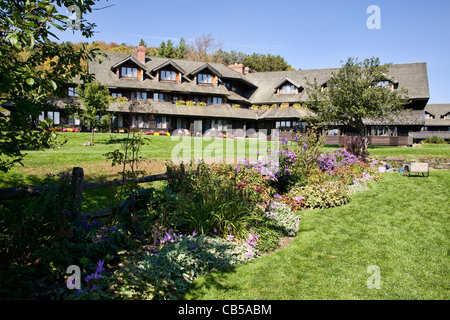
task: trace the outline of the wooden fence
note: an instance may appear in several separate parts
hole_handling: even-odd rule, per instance
[[[168,173],[159,174],[143,177],[136,179],[132,179],[109,181],[98,183],[86,183],[84,180],[84,173],[83,169],[79,167],[75,167],[72,171],[73,196],[75,200],[76,206],[75,212],[77,216],[81,217],[82,213],[82,208],[83,190],[90,190],[108,188],[114,186],[120,186],[132,182],[140,184],[141,183],[146,183],[150,182],[168,180],[169,178]],[[26,198],[42,196],[46,191],[57,191],[58,186],[49,186],[32,185],[21,187],[0,189],[0,201],[15,200]],[[110,209],[104,209],[99,211],[84,213],[85,215],[98,217],[106,215],[112,210]]]

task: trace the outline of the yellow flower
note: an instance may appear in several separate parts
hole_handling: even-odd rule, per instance
[[[155,132],[154,135],[155,136],[159,136],[159,132]]]

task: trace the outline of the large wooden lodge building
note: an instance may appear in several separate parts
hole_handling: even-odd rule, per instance
[[[311,81],[315,79],[325,87],[328,79],[337,69],[325,69],[270,72],[253,72],[241,64],[226,66],[219,63],[212,63],[145,56],[145,47],[138,47],[136,55],[108,52],[101,64],[96,60],[89,62],[88,72],[94,74],[97,81],[108,86],[112,97],[127,97],[128,103],[111,103],[109,110],[114,113],[112,129],[118,131],[132,128],[142,131],[155,131],[180,132],[195,136],[200,136],[207,132],[219,133],[232,132],[237,136],[251,137],[262,131],[270,135],[273,129],[278,129],[285,136],[294,129],[304,130],[305,126],[301,119],[312,113],[302,106],[307,99],[305,78]],[[389,86],[394,90],[401,88],[407,88],[411,102],[405,109],[411,109],[396,121],[388,123],[373,121],[366,121],[371,134],[371,145],[412,145],[414,141],[435,134],[448,139],[450,135],[450,105],[427,105],[430,96],[426,63],[409,63],[390,66],[389,79],[379,85]],[[70,119],[63,111],[68,99],[76,99],[76,81],[67,87],[67,98],[53,100],[59,111],[44,112],[41,117],[52,118],[55,125],[69,125],[82,127],[82,122],[77,119]],[[326,144],[343,144],[343,134],[352,133],[351,128],[335,127],[326,132],[327,137]]]

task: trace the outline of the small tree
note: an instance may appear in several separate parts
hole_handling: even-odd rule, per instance
[[[113,101],[108,89],[107,86],[102,86],[99,82],[96,81],[92,82],[86,83],[84,89],[77,90],[82,107],[81,108],[77,105],[71,108],[68,108],[69,112],[73,114],[76,113],[91,129],[92,134],[91,137],[91,145],[94,141],[94,135],[95,129],[103,129],[109,127],[112,118],[112,114],[108,112],[108,107]]]
[[[94,33],[95,24],[87,22],[84,16],[93,11],[97,0],[86,0],[82,1],[62,0],[11,1],[0,0],[0,101],[8,101],[11,112],[9,116],[0,111],[0,171],[6,172],[12,168],[15,163],[20,163],[25,156],[24,150],[31,148],[39,150],[55,145],[56,141],[46,125],[35,125],[35,121],[43,111],[49,110],[52,106],[48,102],[48,97],[62,95],[64,84],[75,78],[86,80],[93,76],[86,74],[85,61],[93,58],[99,53],[97,49],[89,49],[84,44],[76,47],[69,42],[60,44],[53,42],[59,38],[52,32],[58,31],[65,32],[79,32],[84,38],[90,38]],[[74,22],[68,15],[64,15],[65,8],[75,7],[82,16],[76,23],[76,28],[73,27]]]
[[[405,89],[393,90],[389,87],[379,86],[375,85],[381,81],[394,80],[388,76],[390,64],[381,65],[379,58],[366,59],[360,63],[356,58],[349,58],[343,66],[337,73],[333,73],[326,85],[326,89],[318,84],[316,80],[312,83],[308,81],[306,90],[309,98],[309,102],[308,106],[317,116],[317,121],[323,125],[341,125],[350,127],[358,131],[363,140],[362,146],[366,151],[368,144],[368,137],[369,133],[364,123],[364,120],[383,120],[388,122],[398,116],[408,102],[407,92]]]

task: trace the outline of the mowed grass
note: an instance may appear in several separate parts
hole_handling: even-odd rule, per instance
[[[95,182],[118,179],[122,166],[113,166],[104,154],[119,149],[124,152],[123,145],[127,139],[127,134],[96,133],[94,137],[94,146],[84,146],[84,142],[89,142],[91,138],[91,133],[61,133],[59,140],[63,141],[65,137],[68,141],[60,147],[37,151],[29,150],[22,162],[24,166],[17,165],[7,173],[0,173],[0,188],[16,187],[20,185],[40,185],[45,184],[45,178],[63,172],[70,172],[75,167],[83,167],[85,180],[89,182]],[[169,161],[182,161],[186,163],[193,159],[201,157],[206,161],[219,163],[223,162],[234,163],[240,158],[249,157],[256,160],[258,150],[264,152],[271,149],[274,144],[254,139],[190,138],[163,136],[154,136],[146,135],[141,137],[146,144],[141,147],[139,155],[142,159],[139,165],[139,170],[144,170],[146,175],[149,175],[166,172],[165,164]],[[83,192],[85,211],[93,211],[106,208],[117,204],[112,203],[113,195],[117,188],[90,190]],[[161,181],[150,184],[141,184],[142,188],[151,185],[161,185]]]
[[[397,147],[375,146],[369,146],[368,150],[372,156],[381,156],[385,157],[390,156],[403,157],[407,159],[407,160],[412,159],[420,160],[421,159],[425,160],[428,158],[450,158],[450,144],[421,144],[413,147]],[[326,145],[324,149],[327,150],[332,150],[340,146],[334,145]]]
[[[197,280],[186,295],[187,299],[450,299],[449,257],[450,171],[431,171],[429,178],[415,177],[407,178],[395,173],[385,173],[383,181],[371,184],[371,190],[355,194],[348,205],[332,209],[303,211],[299,234],[287,248],[231,270],[211,274]],[[84,142],[90,141],[90,133],[63,133],[69,140],[62,147],[40,151],[29,151],[23,162],[25,167],[18,166],[6,174],[0,172],[0,188],[17,186],[21,181],[25,184],[41,184],[47,175],[70,170],[76,166],[84,168],[86,179],[92,181],[116,179],[120,167],[111,167],[111,163],[103,154],[120,148],[127,134],[95,134],[95,147],[82,146]],[[145,136],[149,141],[142,149],[141,155],[146,161],[141,165],[149,174],[165,172],[164,162],[172,158],[181,140],[171,137]],[[407,158],[436,157],[450,158],[450,145],[425,145],[413,148],[391,147],[370,147],[371,155],[388,156],[402,156]],[[258,150],[255,140],[238,141],[223,139],[216,140],[192,138],[190,142],[193,151],[195,143],[201,142],[202,150],[209,154],[214,142],[224,148],[215,150],[220,158],[229,143],[233,143],[236,157],[244,145],[245,156],[255,155]],[[84,209],[88,211],[105,208],[110,204],[112,190],[89,190],[84,193]],[[368,289],[366,283],[369,276],[366,269],[372,265],[379,265],[381,273],[381,289]],[[325,146],[323,150],[331,150],[338,146]]]
[[[273,254],[265,256],[231,270],[209,274],[195,281],[186,295],[185,299],[249,299],[253,300],[330,299],[450,299],[449,249],[450,223],[450,171],[433,171],[429,178],[419,177],[404,177],[397,173],[385,173],[381,182],[371,184],[371,190],[355,194],[350,204],[332,209],[301,211],[300,233],[289,246]],[[374,265],[380,268],[381,289],[369,289],[366,282],[373,272],[367,273],[368,267]]]
[[[7,174],[0,173],[0,188],[12,187],[22,181],[26,184],[39,184],[48,175],[54,175],[62,171],[70,171],[74,167],[83,167],[86,180],[113,179],[122,168],[117,167],[111,168],[111,161],[106,158],[106,153],[119,149],[123,151],[122,145],[126,142],[127,134],[117,134],[99,133],[95,134],[94,146],[83,146],[84,143],[90,141],[91,133],[62,133],[60,139],[67,138],[68,142],[57,148],[53,148],[42,151],[26,151],[27,154],[23,161],[23,167],[18,164]],[[258,149],[263,150],[272,148],[270,142],[262,143],[255,139],[234,139],[188,138],[146,135],[141,137],[145,143],[141,148],[139,156],[143,159],[140,168],[151,174],[165,172],[165,161],[171,161],[186,160],[203,155],[205,161],[213,160],[222,161],[227,155],[227,150],[231,150],[230,154],[235,157],[229,161],[234,161],[238,158],[249,157],[256,159]]]

